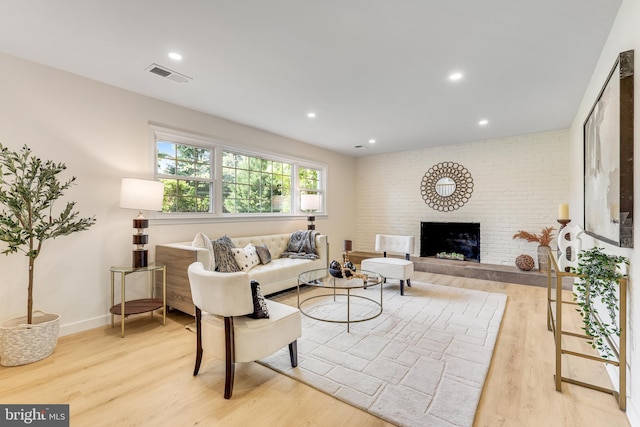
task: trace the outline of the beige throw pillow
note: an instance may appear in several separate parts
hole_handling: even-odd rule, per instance
[[[192,243],[192,246],[198,248],[206,248],[209,252],[209,265],[206,265],[205,268],[212,271],[215,269],[215,258],[214,253],[213,246],[210,239],[203,233],[198,233],[195,237]]]
[[[233,248],[232,251],[237,264],[244,272],[248,272],[252,268],[259,264],[260,262],[255,246],[250,243],[243,248]]]

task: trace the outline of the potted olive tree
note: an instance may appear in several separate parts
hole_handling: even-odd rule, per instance
[[[61,182],[57,175],[66,169],[65,164],[51,161],[43,161],[32,154],[31,150],[25,145],[18,151],[12,151],[0,144],[0,240],[8,245],[0,252],[6,255],[21,252],[28,257],[27,316],[8,320],[0,324],[0,365],[11,366],[27,364],[44,358],[51,354],[56,345],[59,325],[59,315],[37,312],[34,319],[33,298],[34,273],[35,261],[42,253],[44,241],[87,229],[95,223],[95,218],[78,218],[79,213],[74,210],[75,202],[67,202],[66,207],[59,211],[54,211],[53,205],[75,181],[76,176]]]

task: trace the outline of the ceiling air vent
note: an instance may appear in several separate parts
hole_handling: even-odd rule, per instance
[[[162,77],[181,83],[186,83],[190,80],[192,80],[192,78],[169,69],[160,65],[153,63],[145,70]]]

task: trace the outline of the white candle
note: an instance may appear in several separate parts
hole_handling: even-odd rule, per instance
[[[560,204],[558,208],[558,218],[556,219],[562,220],[566,220],[570,219],[569,216],[569,205],[567,204]]]

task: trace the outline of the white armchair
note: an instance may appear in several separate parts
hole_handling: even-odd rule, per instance
[[[236,362],[250,362],[266,357],[288,344],[292,367],[297,366],[297,340],[301,335],[301,317],[299,309],[266,299],[269,318],[254,319],[246,315],[253,313],[254,307],[250,283],[247,279],[247,275],[242,273],[217,273],[206,270],[201,262],[195,262],[188,267],[188,274],[193,301],[196,308],[196,360],[193,376],[198,374],[203,355],[205,351],[225,361],[226,374],[224,398],[229,399],[232,395]]]
[[[361,269],[375,272],[387,278],[398,279],[400,282],[400,294],[404,295],[404,281],[411,288],[410,280],[414,271],[414,264],[410,259],[410,255],[413,249],[415,241],[414,236],[387,235],[377,234],[375,242],[375,251],[383,251],[383,257],[366,259],[361,262]],[[395,253],[404,255],[405,259],[387,257],[387,253]]]

